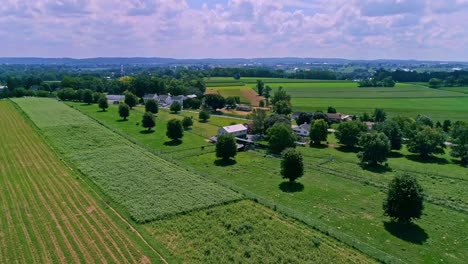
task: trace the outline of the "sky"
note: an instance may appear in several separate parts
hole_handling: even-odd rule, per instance
[[[295,57],[364,59],[402,59],[468,61],[468,0],[286,0],[282,1],[264,0],[1,0],[0,11],[0,57],[67,57],[78,58],[101,57],[160,57],[183,58],[232,58]]]

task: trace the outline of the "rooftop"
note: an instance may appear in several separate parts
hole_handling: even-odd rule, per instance
[[[226,126],[222,128],[225,130],[229,133],[231,133],[247,130],[247,128],[242,124],[238,124],[236,125]]]

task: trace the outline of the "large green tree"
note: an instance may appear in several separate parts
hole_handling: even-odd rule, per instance
[[[293,131],[290,126],[282,124],[277,124],[267,130],[267,137],[269,144],[269,149],[274,153],[281,153],[284,149],[295,146],[295,142],[297,139]]]
[[[183,128],[182,123],[180,120],[176,119],[172,119],[168,121],[167,126],[166,136],[174,141],[178,141],[178,140],[182,139],[183,135]]]
[[[235,157],[237,153],[237,146],[236,141],[234,136],[230,134],[224,134],[226,135],[222,135],[218,136],[216,146],[216,157],[220,158],[225,161],[229,160],[231,158]]]
[[[293,182],[297,179],[303,176],[304,172],[304,166],[302,154],[298,151],[293,148],[289,148],[284,151],[282,155],[281,166],[281,174],[282,178],[290,180],[289,181],[289,182]]]
[[[362,133],[359,139],[359,144],[363,149],[358,153],[358,157],[363,163],[367,163],[372,166],[374,166],[387,160],[387,157],[390,151],[391,146],[390,141],[387,136],[383,133],[379,132],[373,132],[369,133]]]
[[[288,94],[286,92],[283,88],[283,87],[280,86],[278,90],[274,93],[272,98],[271,100],[271,104],[275,105],[277,102],[281,101],[285,101],[290,102],[291,100],[291,96]]]
[[[180,103],[176,101],[177,102],[173,102],[170,107],[170,111],[176,113],[176,114],[181,111],[182,106],[181,105]]]
[[[146,112],[150,112],[154,114],[158,113],[159,109],[158,103],[154,99],[150,99],[146,101],[145,106],[145,110]]]
[[[208,122],[206,121],[210,118],[210,114],[206,111],[203,110],[199,112],[199,120],[201,120],[203,122]]]
[[[206,94],[204,98],[204,104],[208,107],[215,111],[218,109],[224,108],[224,107],[226,104],[225,98],[218,94]]]
[[[134,94],[130,92],[126,92],[124,101],[130,108],[131,110],[138,102],[138,97]]]
[[[109,107],[107,99],[105,96],[103,96],[99,98],[98,103],[99,108],[102,109],[103,112],[105,112],[108,107]]]
[[[151,130],[156,124],[155,118],[151,112],[145,112],[142,119],[142,125],[143,127],[148,129],[148,131],[152,131]]]
[[[130,113],[130,109],[128,105],[124,103],[120,103],[119,106],[118,113],[119,111],[119,116],[123,118],[123,120],[126,120],[128,116],[129,118]]]
[[[462,165],[468,165],[468,122],[456,122],[453,127],[452,132],[453,144],[451,148],[451,156],[458,158],[462,159],[461,160]]]
[[[188,130],[193,124],[193,117],[191,117],[185,116],[182,120],[182,124],[184,128],[184,130]]]
[[[82,98],[83,102],[89,105],[93,103],[93,93],[90,89],[86,89],[83,91]]]
[[[340,143],[348,147],[353,147],[358,143],[360,135],[362,132],[366,132],[368,130],[367,126],[363,123],[359,121],[349,121],[351,122],[346,122],[342,123],[339,125],[335,134],[339,142]]]
[[[262,80],[257,80],[256,88],[257,88],[258,95],[263,96],[264,88],[264,84]]]
[[[321,141],[325,141],[327,140],[328,132],[328,126],[327,122],[321,119],[314,121],[311,126],[309,135],[312,143],[316,145],[320,145]]]
[[[267,115],[265,110],[256,108],[255,110],[254,108],[250,117],[252,120],[252,133],[255,134],[264,134],[265,122]]]
[[[285,100],[280,100],[282,101],[277,101],[273,106],[273,112],[277,114],[283,115],[287,115],[291,114],[292,110],[292,108],[290,102]]]
[[[401,223],[409,223],[412,219],[421,218],[424,207],[424,193],[422,188],[417,181],[415,177],[408,175],[398,175],[389,183],[387,196],[383,204],[384,214]]]
[[[403,134],[397,122],[391,120],[387,120],[387,121],[380,123],[377,124],[373,127],[376,131],[384,133],[387,136],[391,143],[391,149],[394,150],[400,150],[402,146],[402,140]]]
[[[419,129],[414,136],[415,137],[410,138],[407,144],[408,150],[413,153],[418,153],[422,158],[426,158],[433,154],[444,154],[445,143],[444,145],[445,140],[443,134],[437,129],[426,126]]]
[[[386,114],[384,110],[385,109],[377,108],[374,111],[373,118],[375,122],[384,122],[386,119]]]

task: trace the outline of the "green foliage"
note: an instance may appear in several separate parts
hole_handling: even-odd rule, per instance
[[[408,150],[413,153],[418,153],[422,158],[426,158],[430,155],[435,154],[440,154],[444,153],[445,143],[444,145],[445,139],[442,133],[437,129],[426,126],[424,126],[418,130],[414,136],[414,137],[410,138],[407,144]]]
[[[265,119],[264,126],[264,131],[268,130],[268,129],[276,124],[283,124],[289,126],[291,126],[291,119],[285,115],[273,114],[267,118]]]
[[[126,120],[128,116],[129,118],[130,113],[130,109],[128,105],[124,103],[120,103],[119,106],[118,113],[119,111],[119,116],[123,118],[123,120]]]
[[[449,120],[444,120],[442,126],[443,131],[447,133],[449,132],[452,125],[451,121]]]
[[[237,154],[237,146],[236,141],[234,136],[230,134],[224,134],[226,135],[222,135],[218,136],[216,146],[216,157],[220,158],[226,161],[227,160],[236,156]]]
[[[380,108],[376,108],[373,115],[373,118],[375,122],[384,122],[386,118],[386,114],[384,110]]]
[[[61,155],[91,180],[114,201],[122,206],[130,214],[131,218],[140,223],[147,222],[194,210],[213,206],[240,199],[240,195],[193,173],[187,171],[174,164],[154,155],[92,120],[79,112],[55,100],[34,98],[17,101],[18,105],[22,108]],[[50,111],[55,114],[45,117]],[[120,122],[128,125],[128,122]],[[117,123],[114,117],[113,122]]]
[[[320,145],[321,141],[325,141],[327,140],[328,132],[328,126],[327,122],[321,119],[314,121],[311,126],[309,135],[312,143],[318,145]]]
[[[467,164],[468,166],[468,122],[456,122],[452,130],[453,145],[452,145],[450,154],[454,157],[462,159],[461,160],[461,164],[466,166]]]
[[[310,113],[305,112],[301,112],[296,120],[297,125],[301,125],[305,123],[311,124],[311,122],[314,117],[314,115]]]
[[[193,124],[193,118],[191,117],[185,116],[182,120],[182,125],[184,128],[184,130],[188,130]]]
[[[292,110],[292,109],[291,105],[289,101],[281,100],[282,101],[277,101],[273,106],[273,112],[277,114],[283,115],[287,115],[291,114]]]
[[[351,122],[346,122],[342,123],[339,125],[335,134],[339,142],[340,143],[348,147],[353,147],[358,143],[360,135],[362,132],[366,132],[368,130],[367,126],[363,123],[359,121],[349,121]]]
[[[260,100],[259,103],[259,107],[265,107],[265,101],[264,100]]]
[[[184,130],[181,121],[177,119],[172,119],[168,121],[167,124],[166,136],[174,141],[178,141],[178,140],[182,139]]]
[[[152,113],[150,112],[145,112],[143,115],[141,124],[142,124],[143,127],[148,129],[148,131],[151,131],[152,128],[155,127],[156,123],[155,119]]]
[[[403,137],[409,138],[413,135],[415,127],[416,127],[416,123],[415,119],[409,117],[397,116],[393,118],[392,117],[392,121],[396,122],[401,130]]]
[[[424,199],[424,193],[422,188],[419,184],[414,176],[406,175],[398,175],[389,184],[387,198],[385,199],[383,204],[384,214],[399,222],[405,223],[409,222],[413,219],[421,217],[424,207],[423,203]]]
[[[334,107],[330,106],[327,108],[327,113],[337,113],[337,111]]]
[[[259,96],[263,96],[264,90],[264,84],[262,80],[257,80],[256,88]]]
[[[199,112],[199,120],[204,121],[202,122],[207,122],[208,119],[210,119],[210,115],[207,111],[203,111],[203,110]]]
[[[295,146],[296,137],[290,126],[283,124],[276,124],[267,130],[267,139],[269,143],[269,149],[274,153],[281,153],[284,149]]]
[[[234,97],[227,97],[226,100],[226,106],[233,108],[236,106],[236,101]]]
[[[105,112],[108,107],[109,107],[107,99],[105,96],[101,96],[98,101],[98,105],[100,109],[102,109],[103,112]]]
[[[400,150],[402,146],[402,142],[403,134],[397,122],[392,120],[387,120],[387,121],[380,123],[376,124],[373,129],[386,135],[390,141],[392,150]]]
[[[125,98],[124,101],[130,108],[131,109],[136,106],[136,105],[138,102],[138,97],[134,94],[131,92],[127,91],[125,94]]]
[[[297,179],[303,176],[304,172],[304,166],[302,154],[298,151],[293,148],[289,148],[284,151],[282,155],[281,166],[281,171],[280,171],[282,178],[287,179],[291,182],[293,182]]]
[[[150,112],[154,114],[157,114],[159,110],[159,107],[157,101],[153,99],[150,99],[146,101],[145,106],[145,112]]]
[[[265,130],[265,121],[267,117],[267,114],[265,110],[259,109],[257,108],[253,110],[251,115],[250,117],[252,120],[252,133],[255,134],[263,134]]]
[[[391,146],[390,141],[387,136],[383,133],[379,132],[373,132],[371,133],[362,133],[359,139],[359,144],[362,148],[362,151],[358,153],[358,157],[362,163],[367,163],[372,166],[376,165],[383,162],[387,160],[387,157],[390,151]]]
[[[416,119],[416,122],[418,126],[428,126],[432,128],[434,127],[434,121],[430,118],[426,116],[422,115],[418,115]]]
[[[216,94],[206,94],[204,98],[204,104],[208,107],[215,111],[218,109],[224,108],[225,104],[226,106],[226,102],[225,98],[220,95]]]
[[[433,78],[429,80],[428,84],[430,88],[438,88],[442,87],[443,83],[444,82],[440,79],[436,78]]]
[[[381,79],[383,80],[378,80],[378,78],[368,79],[363,80],[358,83],[358,86],[361,87],[393,87],[395,86],[395,82],[391,76]]]
[[[291,100],[291,96],[288,94],[286,92],[283,88],[283,87],[280,86],[276,92],[274,94],[271,100],[271,104],[275,105],[277,102],[281,101],[285,101],[290,102]]]
[[[176,101],[177,102],[173,102],[170,107],[170,111],[177,114],[177,113],[181,111],[182,107],[180,103]]]
[[[93,92],[89,89],[85,89],[83,92],[82,96],[82,100],[83,102],[88,104],[88,105],[93,103]]]
[[[183,108],[198,109],[201,107],[201,101],[197,98],[187,98],[187,99],[183,101]]]

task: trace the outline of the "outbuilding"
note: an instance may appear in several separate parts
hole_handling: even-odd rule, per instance
[[[218,132],[218,136],[221,135],[230,134],[235,136],[236,137],[246,137],[247,135],[247,127],[242,124],[238,124],[236,125],[226,126],[219,129]]]

